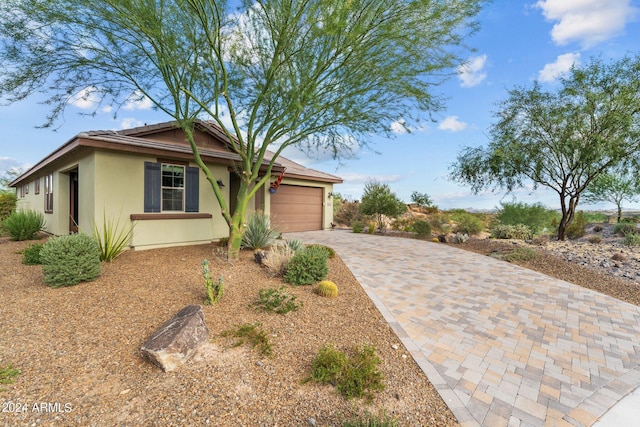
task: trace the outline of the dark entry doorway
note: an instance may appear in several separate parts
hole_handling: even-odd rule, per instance
[[[69,230],[70,234],[78,232],[79,217],[78,216],[78,170],[76,169],[69,172],[69,181],[70,185],[69,192],[70,197],[69,216]]]

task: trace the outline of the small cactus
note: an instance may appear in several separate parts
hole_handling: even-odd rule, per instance
[[[326,297],[337,297],[338,293],[338,289],[337,285],[333,282],[327,280],[319,282],[316,291],[319,295]]]

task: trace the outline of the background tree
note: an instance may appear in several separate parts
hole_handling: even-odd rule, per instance
[[[17,201],[16,192],[15,190],[9,187],[9,183],[21,173],[21,169],[17,168],[13,168],[0,175],[0,234],[2,234],[4,220],[15,210]]]
[[[360,208],[363,214],[368,215],[374,215],[378,228],[382,232],[385,227],[384,217],[396,218],[401,214],[405,212],[407,208],[406,204],[395,195],[387,184],[383,184],[374,180],[366,182],[364,189]]]
[[[245,0],[230,2],[222,0],[11,0],[0,2],[0,65],[4,71],[0,78],[0,97],[14,103],[36,92],[43,92],[52,109],[45,125],[52,125],[63,113],[71,96],[82,93],[98,100],[96,109],[109,103],[116,111],[127,102],[148,98],[156,108],[174,119],[185,132],[196,162],[209,181],[230,230],[229,257],[238,256],[248,202],[270,178],[272,165],[284,148],[292,145],[331,152],[334,156],[347,155],[355,140],[364,146],[369,134],[391,133],[389,124],[401,117],[413,123],[442,107],[441,100],[432,90],[462,63],[463,38],[475,30],[481,0],[446,2],[434,0],[308,0]],[[229,150],[236,154],[236,172],[240,178],[235,211],[231,213],[216,180],[200,157],[192,133],[195,118],[213,120],[224,130]],[[266,174],[260,171],[264,159],[268,159]],[[269,147],[276,155],[265,157]]]
[[[617,210],[617,221],[620,222],[622,215],[622,203],[625,199],[631,202],[637,202],[640,191],[640,183],[637,177],[633,176],[629,171],[618,168],[609,173],[604,173],[595,178],[589,185],[586,190],[583,197],[583,201],[590,203],[607,202],[615,203]]]
[[[451,178],[469,185],[475,193],[487,188],[512,190],[533,183],[534,188],[541,186],[548,187],[559,195],[562,215],[557,232],[558,240],[564,240],[567,228],[573,220],[580,197],[593,180],[617,165],[637,164],[640,148],[640,57],[627,58],[608,64],[594,59],[584,68],[573,67],[568,76],[560,79],[560,87],[556,92],[543,91],[538,81],[529,89],[520,87],[510,90],[508,98],[499,104],[500,108],[496,114],[497,122],[490,127],[490,141],[488,147],[466,147],[451,168]]]
[[[421,193],[417,191],[413,191],[411,195],[411,199],[413,203],[414,203],[419,207],[423,208],[430,207],[432,206],[433,202],[429,196],[425,193]]]

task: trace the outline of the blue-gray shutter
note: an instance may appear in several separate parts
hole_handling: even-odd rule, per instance
[[[199,167],[186,167],[185,194],[185,212],[199,212]]]
[[[144,177],[144,212],[161,212],[161,163],[145,162]]]

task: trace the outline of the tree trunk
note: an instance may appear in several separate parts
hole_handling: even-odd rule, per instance
[[[577,197],[571,197],[567,207],[565,200],[561,195],[562,218],[558,227],[558,231],[557,238],[560,242],[566,240],[566,233],[568,228],[571,224],[574,218],[578,201]]]
[[[622,211],[621,204],[618,204],[617,207],[617,222],[620,223],[621,219]]]
[[[231,223],[229,227],[228,256],[229,261],[238,259],[241,247],[245,226],[246,211],[249,199],[248,194],[248,187],[245,182],[241,182],[236,199],[237,200],[235,210],[233,214]],[[234,197],[232,194],[230,197]]]

